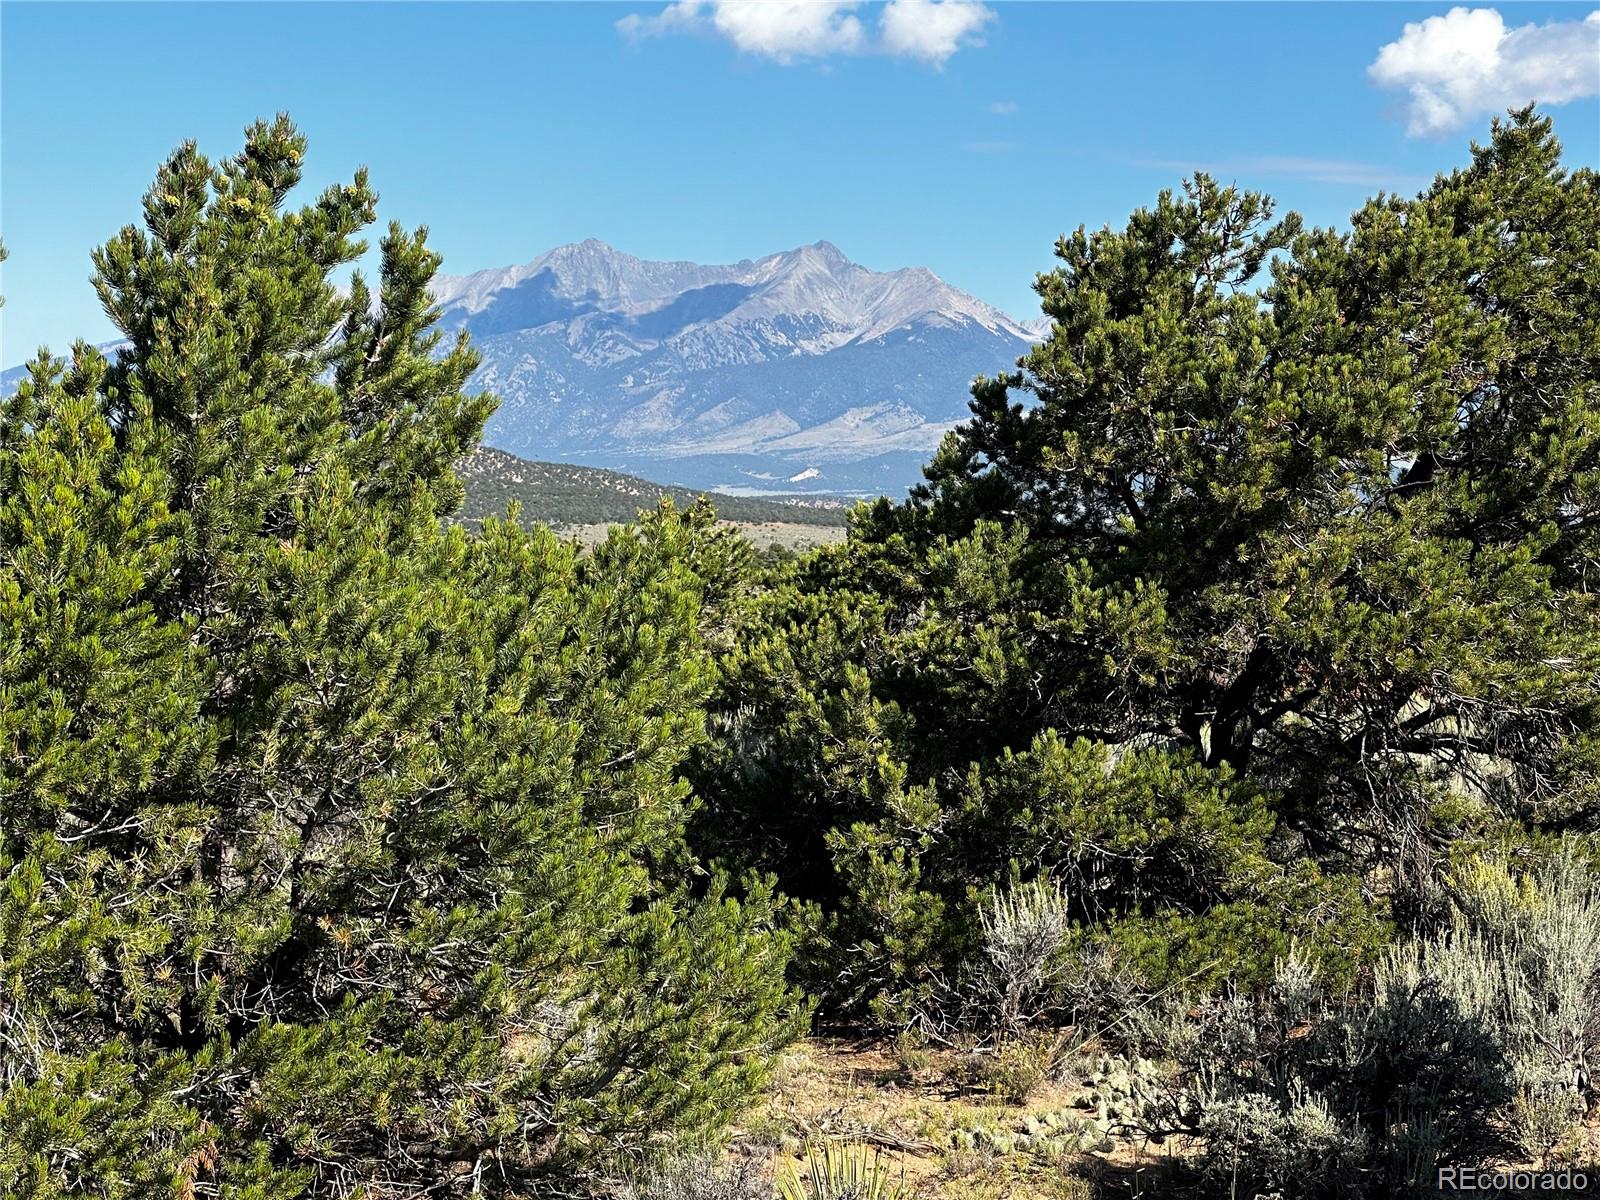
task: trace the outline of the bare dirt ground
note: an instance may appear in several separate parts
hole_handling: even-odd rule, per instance
[[[972,1056],[944,1049],[898,1054],[893,1047],[812,1038],[787,1053],[769,1098],[741,1124],[731,1152],[768,1159],[776,1170],[785,1160],[800,1164],[807,1143],[836,1142],[876,1147],[894,1178],[920,1200],[1085,1200],[1106,1196],[1141,1196],[1164,1162],[1186,1153],[1182,1147],[1098,1134],[1093,1149],[1077,1150],[1073,1130],[1094,1121],[1093,1089],[1077,1078],[1078,1067],[1092,1066],[1094,1056],[1068,1061],[1063,1072],[1031,1089],[1025,1100],[1008,1099],[974,1073]]]

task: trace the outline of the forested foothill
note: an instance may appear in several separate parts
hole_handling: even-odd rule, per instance
[[[1339,229],[1308,229],[1265,196],[1198,174],[1116,228],[1065,235],[1037,289],[1052,330],[1024,359],[973,385],[972,420],[949,435],[910,496],[855,508],[846,541],[799,555],[759,555],[705,503],[658,506],[588,550],[512,513],[463,525],[458,474],[496,401],[469,391],[473,347],[436,332],[426,231],[387,228],[376,280],[347,282],[378,201],[364,174],[299,203],[305,139],[284,117],[251,127],[241,153],[214,163],[186,144],[161,167],[138,220],[94,253],[94,284],[126,347],[40,357],[0,410],[0,1194],[22,1200],[626,1196],[641,1200],[1156,1197],[1381,1198],[1434,1193],[1440,1166],[1600,1170],[1600,176],[1564,167],[1551,120],[1528,108],[1498,121],[1462,166],[1411,198],[1378,195]],[[841,1040],[878,1047],[884,1095],[980,1097],[959,1109],[886,1103],[796,1118],[793,1062]]]

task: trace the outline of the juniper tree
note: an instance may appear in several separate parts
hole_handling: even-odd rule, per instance
[[[214,166],[186,144],[157,173],[143,216],[95,254],[97,289],[128,343],[111,364],[80,344],[69,366],[42,355],[0,417],[0,1191],[19,1197],[225,1194],[246,1197],[508,1194],[721,1129],[763,1078],[770,1049],[794,1031],[784,951],[759,884],[739,906],[716,880],[693,896],[681,832],[692,800],[676,768],[700,737],[710,672],[701,604],[715,573],[694,566],[723,553],[707,513],[662,511],[583,558],[548,532],[492,520],[477,537],[439,521],[460,494],[450,466],[476,439],[493,400],[463,390],[476,359],[465,342],[439,347],[428,289],[438,261],[422,234],[389,228],[376,296],[359,280],[341,294],[333,273],[356,258],[376,201],[363,174],[293,209],[305,141],[283,118],[250,128],[243,152]]]

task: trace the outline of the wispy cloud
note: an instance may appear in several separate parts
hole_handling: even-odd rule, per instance
[[[1497,9],[1454,7],[1445,15],[1405,24],[1399,39],[1383,46],[1367,73],[1378,86],[1407,90],[1407,132],[1414,137],[1449,133],[1482,114],[1534,102],[1555,104],[1600,93],[1600,11],[1591,12],[1586,18],[1538,25],[1531,23],[1508,29]]]
[[[631,12],[616,22],[617,29],[630,40],[637,41],[647,38],[682,33],[695,32],[702,27],[704,20],[703,5],[692,0],[681,0],[670,4],[652,17]]]
[[[724,37],[741,52],[788,64],[840,54],[876,53],[911,58],[939,67],[961,48],[982,44],[981,30],[996,16],[981,0],[888,0],[878,13],[876,35],[869,32],[859,13],[865,7],[857,0],[677,0],[652,15],[630,14],[616,22],[618,30],[632,41],[693,32]]]
[[[1135,166],[1185,173],[1200,171],[1219,177],[1240,179],[1286,177],[1307,179],[1316,182],[1388,189],[1392,190],[1418,187],[1427,182],[1423,177],[1379,164],[1313,157],[1268,155],[1209,162],[1171,159],[1140,159],[1133,162]]]
[[[1015,115],[1019,110],[1019,106],[1014,101],[994,101],[987,105],[986,112],[997,115]]]

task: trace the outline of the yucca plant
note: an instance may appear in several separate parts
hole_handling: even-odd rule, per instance
[[[820,1147],[808,1146],[804,1174],[791,1163],[777,1177],[777,1200],[906,1200],[910,1192],[890,1179],[889,1166],[877,1151],[867,1146],[826,1143]]]

